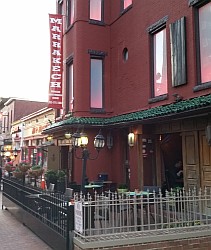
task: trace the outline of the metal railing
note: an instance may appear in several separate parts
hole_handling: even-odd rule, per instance
[[[63,194],[59,193],[53,193],[46,191],[42,191],[41,189],[35,188],[29,185],[23,185],[21,181],[19,181],[14,178],[3,178],[3,197],[5,197],[24,210],[40,221],[49,228],[58,234],[66,241],[69,246],[69,231],[74,230],[74,206],[70,206],[69,202],[66,202]]]
[[[78,244],[86,242],[86,247],[89,242],[93,245],[98,242],[108,242],[104,245],[113,244],[121,244],[125,238],[127,245],[132,238],[134,243],[141,236],[142,241],[148,237],[153,235],[166,235],[178,232],[192,232],[195,230],[207,230],[211,223],[211,197],[210,190],[203,190],[196,191],[195,189],[186,191],[183,189],[175,191],[167,192],[164,197],[160,190],[158,193],[154,192],[129,192],[122,194],[108,192],[106,193],[84,196],[80,195],[75,197],[75,206],[77,213],[75,216],[75,240]]]

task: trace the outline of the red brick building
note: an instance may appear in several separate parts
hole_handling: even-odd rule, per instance
[[[88,135],[89,141],[88,149],[92,157],[96,154],[92,142],[100,128],[106,140],[105,148],[101,150],[97,160],[87,160],[87,177],[91,180],[96,180],[99,173],[108,173],[108,179],[116,183],[127,183],[131,190],[146,185],[160,185],[168,178],[168,174],[178,159],[183,160],[184,185],[188,187],[211,186],[211,158],[210,138],[211,110],[211,16],[211,2],[204,0],[164,0],[160,1],[150,0],[101,0],[65,1],[59,0],[58,5],[58,13],[64,15],[64,52],[63,108],[64,115],[62,120],[47,128],[44,133],[53,134],[54,138],[63,138],[66,131],[73,133],[77,130],[83,128]],[[71,145],[58,144],[61,149],[61,167],[70,169],[70,180],[81,183],[81,160],[77,159],[74,151],[70,151]],[[131,131],[135,134],[134,146],[128,146],[128,135]]]

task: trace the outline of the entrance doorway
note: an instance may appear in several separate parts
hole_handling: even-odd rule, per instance
[[[181,187],[183,186],[183,169],[182,158],[183,160],[182,151],[182,138],[180,134],[181,133],[176,133],[172,134],[166,134],[161,136],[161,144],[160,142],[161,147],[161,151],[164,170],[165,176],[165,184],[167,189],[170,190],[170,188]]]

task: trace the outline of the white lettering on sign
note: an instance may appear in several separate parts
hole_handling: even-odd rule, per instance
[[[54,108],[57,109],[62,109],[62,78],[63,64],[62,66],[63,58],[63,20],[62,15],[52,14],[50,14],[49,17],[50,33],[51,55],[51,71],[50,75],[49,92],[49,96],[48,107]]]

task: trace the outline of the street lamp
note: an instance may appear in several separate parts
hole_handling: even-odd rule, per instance
[[[97,159],[98,155],[99,155],[99,151],[103,148],[105,144],[105,140],[103,136],[100,131],[98,135],[95,137],[94,142],[94,146],[97,151],[97,155],[93,158],[90,157],[90,154],[87,148],[88,142],[88,136],[82,131],[80,134],[78,131],[72,135],[73,141],[73,146],[76,153],[76,149],[80,147],[81,149],[82,147],[82,154],[83,155],[79,156],[75,153],[75,157],[78,159],[82,159],[82,176],[81,187],[81,191],[84,195],[85,191],[85,187],[86,173],[86,167],[87,161],[88,159],[93,160]]]
[[[13,154],[15,158],[18,156],[18,150],[16,148],[13,150]]]

